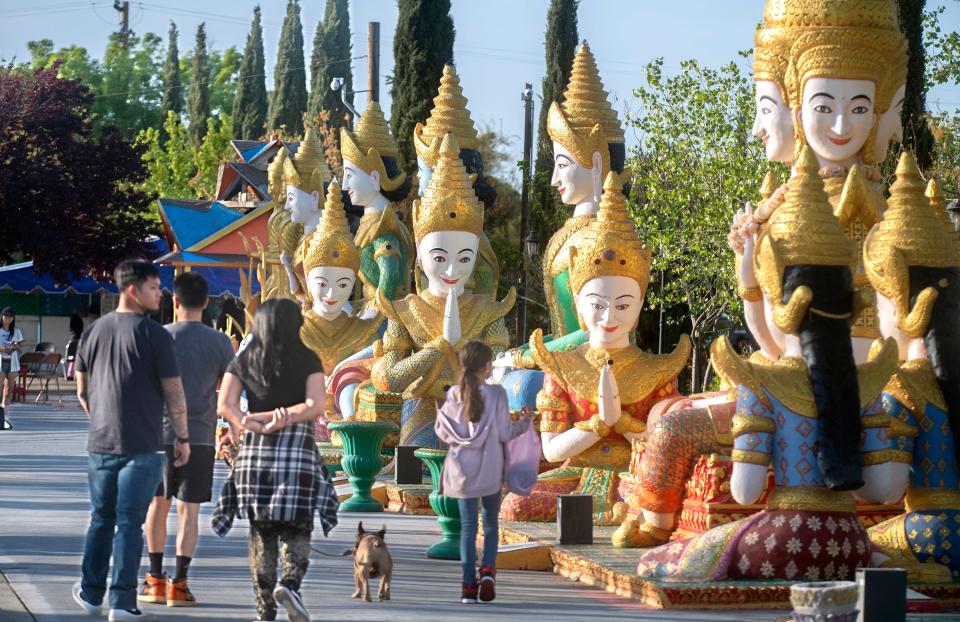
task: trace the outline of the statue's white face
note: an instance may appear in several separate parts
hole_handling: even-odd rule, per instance
[[[593,172],[592,168],[583,168],[572,154],[558,142],[553,141],[554,155],[554,167],[551,182],[558,190],[563,203],[569,205],[577,205],[594,199],[594,191]]]
[[[417,158],[418,174],[419,183],[418,190],[418,195],[422,197],[429,181],[432,176],[432,170],[422,158],[418,156]]]
[[[873,162],[881,162],[885,159],[890,142],[902,142],[903,137],[902,112],[903,102],[905,95],[905,83],[898,88],[894,95],[888,110],[880,115],[877,125],[877,129],[873,146]]]
[[[877,312],[879,328],[882,335],[886,338],[892,337],[896,340],[899,351],[899,356],[901,360],[905,359],[910,341],[910,339],[904,335],[897,322],[898,317],[896,306],[892,301],[879,292],[876,293],[877,302]]]
[[[372,204],[380,193],[380,184],[379,173],[375,171],[369,175],[354,163],[345,159],[343,163],[344,167],[342,189],[347,192],[353,205],[362,207]]]
[[[440,231],[430,233],[424,236],[417,248],[419,260],[429,282],[429,289],[434,295],[445,296],[452,290],[459,295],[472,274],[476,263],[479,237],[472,233],[460,231]]]
[[[314,311],[326,319],[332,320],[338,316],[351,295],[356,275],[352,269],[343,267],[325,266],[319,266],[310,270],[307,275],[307,286],[313,305]]]
[[[875,108],[875,85],[873,81],[826,78],[810,78],[804,86],[800,113],[802,125],[807,142],[821,160],[840,163],[856,157],[865,144],[876,121]]]
[[[795,139],[794,134],[794,125],[792,112],[785,102],[779,86],[775,81],[761,80],[755,82],[756,98],[756,114],[752,132],[753,136],[760,138],[764,141],[765,155],[768,160],[776,162],[789,162],[793,160]]]
[[[643,303],[643,295],[640,285],[635,279],[624,276],[602,276],[591,279],[584,284],[576,296],[576,305],[578,313],[589,333],[591,345],[595,346],[616,348],[625,347],[629,342],[630,333],[636,328]]]
[[[319,193],[315,191],[310,193],[306,193],[295,186],[288,184],[286,186],[286,197],[285,208],[291,212],[291,220],[299,224],[306,224],[319,210]]]

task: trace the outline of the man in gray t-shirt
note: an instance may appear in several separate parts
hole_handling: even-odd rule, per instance
[[[208,288],[205,279],[197,273],[188,272],[177,277],[174,283],[174,306],[177,322],[164,327],[172,337],[186,397],[189,433],[192,450],[190,461],[182,467],[173,466],[172,447],[176,436],[168,424],[163,429],[168,454],[163,479],[150,506],[145,525],[150,566],[139,594],[140,602],[164,603],[170,606],[191,606],[198,603],[187,586],[187,573],[196,547],[200,504],[211,500],[215,454],[217,387],[234,354],[231,342],[227,336],[203,324],[201,318],[208,301]],[[178,529],[175,576],[167,577],[163,571],[163,554],[166,538],[167,517],[173,497],[177,498]]]

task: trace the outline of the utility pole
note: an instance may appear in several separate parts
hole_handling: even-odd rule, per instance
[[[524,259],[520,279],[521,296],[519,296],[516,320],[517,338],[522,341],[527,338],[527,287],[528,273],[527,260],[534,261],[528,249],[529,190],[532,161],[533,105],[532,84],[526,83],[521,96],[524,108],[524,135],[520,227],[520,236]]]
[[[119,34],[121,43],[125,46],[127,45],[129,38],[130,31],[129,24],[129,1],[125,0],[114,0],[113,8],[120,13],[120,30]]]
[[[379,71],[380,49],[380,22],[368,22],[368,49],[367,53],[368,61],[368,104],[374,102],[379,102]]]

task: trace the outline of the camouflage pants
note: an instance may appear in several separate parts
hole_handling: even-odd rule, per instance
[[[278,582],[299,593],[301,582],[309,565],[310,541],[314,523],[311,518],[292,522],[266,521],[250,521],[248,549],[250,568],[253,579],[256,610],[261,620],[275,620],[277,609],[272,591],[278,586],[277,575],[278,558],[282,568],[282,574]]]

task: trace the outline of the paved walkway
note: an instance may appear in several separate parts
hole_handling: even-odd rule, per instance
[[[53,405],[15,405],[10,418],[16,430],[0,433],[0,572],[0,619],[4,622],[77,622],[91,619],[81,614],[70,597],[70,585],[77,580],[83,539],[88,520],[85,444],[87,421],[73,399],[62,410]],[[434,518],[389,514],[341,514],[341,524],[326,541],[318,534],[313,545],[333,552],[351,546],[358,519],[373,527],[385,522],[388,528],[387,541],[396,563],[392,602],[364,604],[350,598],[352,587],[352,560],[314,557],[302,591],[315,620],[417,621],[518,619],[524,615],[552,621],[584,620],[607,621],[631,619],[666,620],[774,620],[787,612],[666,612],[653,610],[549,573],[503,571],[499,576],[497,601],[491,605],[465,606],[459,604],[459,563],[428,560],[423,552],[440,534]],[[205,505],[201,518],[201,538],[191,570],[191,586],[203,606],[188,610],[146,605],[165,620],[254,620],[251,579],[247,565],[245,521],[240,521],[226,539],[218,539],[208,528],[212,505]],[[218,491],[225,473],[220,464],[214,491]],[[172,561],[174,552],[168,545],[167,560]]]

